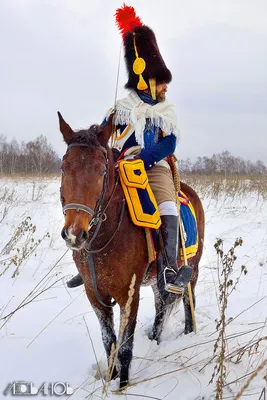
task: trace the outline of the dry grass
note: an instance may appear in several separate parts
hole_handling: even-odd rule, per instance
[[[251,375],[245,384],[234,398],[234,400],[236,400],[240,399],[242,395],[249,386],[252,381],[259,373],[267,364],[267,360],[264,360],[258,367]]]
[[[216,363],[214,367],[214,371],[211,378],[210,383],[212,383],[215,377],[217,377],[216,386],[216,400],[223,400],[223,390],[227,374],[226,359],[226,350],[227,346],[226,337],[226,328],[232,319],[226,320],[226,314],[229,297],[239,281],[234,282],[231,278],[234,264],[237,258],[235,254],[235,249],[243,243],[242,238],[236,240],[233,246],[227,253],[224,252],[223,247],[223,241],[220,239],[214,244],[218,257],[219,296],[220,314],[220,319],[216,321],[216,329],[218,332],[218,337],[214,345],[214,352]],[[246,273],[246,269],[244,265],[241,268],[241,273]]]
[[[32,217],[28,216],[18,225],[13,234],[11,238],[1,251],[0,256],[6,255],[10,256],[6,259],[0,262],[0,265],[3,264],[3,270],[0,274],[0,278],[12,265],[15,268],[12,275],[12,279],[13,278],[20,273],[20,267],[32,256],[37,256],[36,250],[43,240],[50,237],[49,231],[47,232],[39,239],[35,239],[36,226],[30,222]]]
[[[203,196],[216,199],[220,196],[238,197],[242,197],[252,193],[257,194],[267,200],[267,178],[264,176],[252,176],[248,175],[240,176],[230,175],[232,176],[214,175],[205,175],[181,173],[180,177],[182,181],[188,184]],[[59,173],[43,174],[34,174],[26,175],[16,174],[8,176],[0,175],[0,180],[21,181],[38,181],[60,179],[60,171]]]
[[[52,179],[60,177],[61,175],[60,171],[57,172],[59,173],[45,173],[39,174],[41,173],[20,174],[5,175],[1,175],[0,173],[0,179],[19,180],[25,180],[30,181],[33,179]]]
[[[234,175],[225,177],[221,175],[207,175],[181,174],[181,180],[191,186],[202,197],[206,197],[217,200],[220,198],[225,198],[238,199],[250,196],[251,195],[256,195],[260,199],[267,200],[267,178],[263,176],[256,177],[254,176],[234,176]]]

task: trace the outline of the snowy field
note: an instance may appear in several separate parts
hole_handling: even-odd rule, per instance
[[[142,288],[134,346],[134,356],[130,372],[131,386],[121,395],[114,393],[118,387],[118,381],[111,382],[107,387],[107,394],[102,394],[103,384],[97,373],[97,362],[102,372],[107,368],[98,322],[82,287],[71,289],[66,288],[66,282],[76,271],[71,252],[67,251],[60,234],[63,224],[63,218],[59,196],[59,178],[37,181],[32,179],[0,180],[0,394],[0,399],[11,398],[11,393],[6,398],[3,392],[9,383],[20,381],[32,382],[38,388],[45,382],[65,382],[75,390],[73,394],[61,398],[82,399],[156,399],[207,400],[216,398],[216,372],[213,381],[209,384],[219,359],[213,353],[218,333],[215,320],[220,320],[218,269],[218,258],[214,246],[218,237],[224,240],[223,248],[226,253],[233,245],[237,237],[242,237],[243,245],[235,249],[236,259],[230,279],[234,282],[240,277],[235,289],[230,293],[226,310],[225,351],[222,361],[225,365],[223,399],[234,399],[237,393],[266,358],[267,276],[267,201],[255,191],[227,194],[222,191],[219,196],[200,192],[206,213],[206,233],[204,254],[201,261],[199,279],[196,290],[196,310],[197,334],[183,335],[184,316],[181,304],[166,325],[160,345],[150,341],[147,334],[152,325],[154,315],[153,296],[150,288]],[[257,374],[240,398],[255,400],[264,399],[263,389],[266,385],[267,371],[266,365]],[[39,395],[34,397],[25,395],[21,398],[57,398]],[[240,274],[242,264],[246,266],[248,274]],[[116,305],[115,318],[118,327],[119,311]],[[218,354],[222,348],[219,341]]]

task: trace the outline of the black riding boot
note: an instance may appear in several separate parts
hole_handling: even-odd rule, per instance
[[[81,285],[84,284],[83,280],[79,273],[77,275],[72,278],[72,279],[67,282],[67,286],[70,288],[73,288]]]
[[[162,223],[161,230],[166,257],[161,254],[158,261],[158,287],[162,298],[165,303],[171,303],[177,298],[175,295],[183,294],[184,290],[192,277],[193,270],[191,266],[183,266],[178,269],[177,260],[177,250],[179,247],[178,224],[178,217],[171,215],[161,216]]]

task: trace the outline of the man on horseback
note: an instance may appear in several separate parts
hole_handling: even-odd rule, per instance
[[[188,266],[178,267],[177,263],[179,246],[179,226],[177,200],[177,194],[175,190],[171,168],[166,158],[174,153],[179,134],[179,130],[173,105],[166,102],[167,84],[171,82],[172,76],[161,55],[153,31],[141,22],[140,18],[136,16],[134,8],[125,5],[116,11],[116,22],[122,35],[128,76],[128,81],[124,87],[131,90],[126,98],[117,101],[115,108],[110,111],[102,124],[106,122],[110,114],[114,114],[113,122],[115,126],[113,142],[114,151],[121,155],[126,159],[139,159],[143,160],[150,184],[159,208],[162,224],[161,230],[165,251],[165,259],[158,263],[158,285],[162,298],[166,299],[167,292],[182,293],[192,276],[192,268]],[[68,287],[78,286],[83,283],[82,278],[78,275],[68,282]]]

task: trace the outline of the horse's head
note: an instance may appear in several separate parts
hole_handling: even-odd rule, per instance
[[[62,174],[61,189],[61,198],[63,209],[65,216],[65,224],[62,230],[62,237],[66,242],[67,246],[74,250],[79,250],[83,248],[88,238],[88,231],[91,222],[97,218],[101,209],[108,183],[108,176],[109,164],[107,146],[112,130],[112,115],[109,119],[105,126],[92,125],[88,130],[82,130],[74,132],[68,124],[64,120],[60,113],[58,113],[59,118],[60,130],[68,147],[63,159],[61,167]]]

